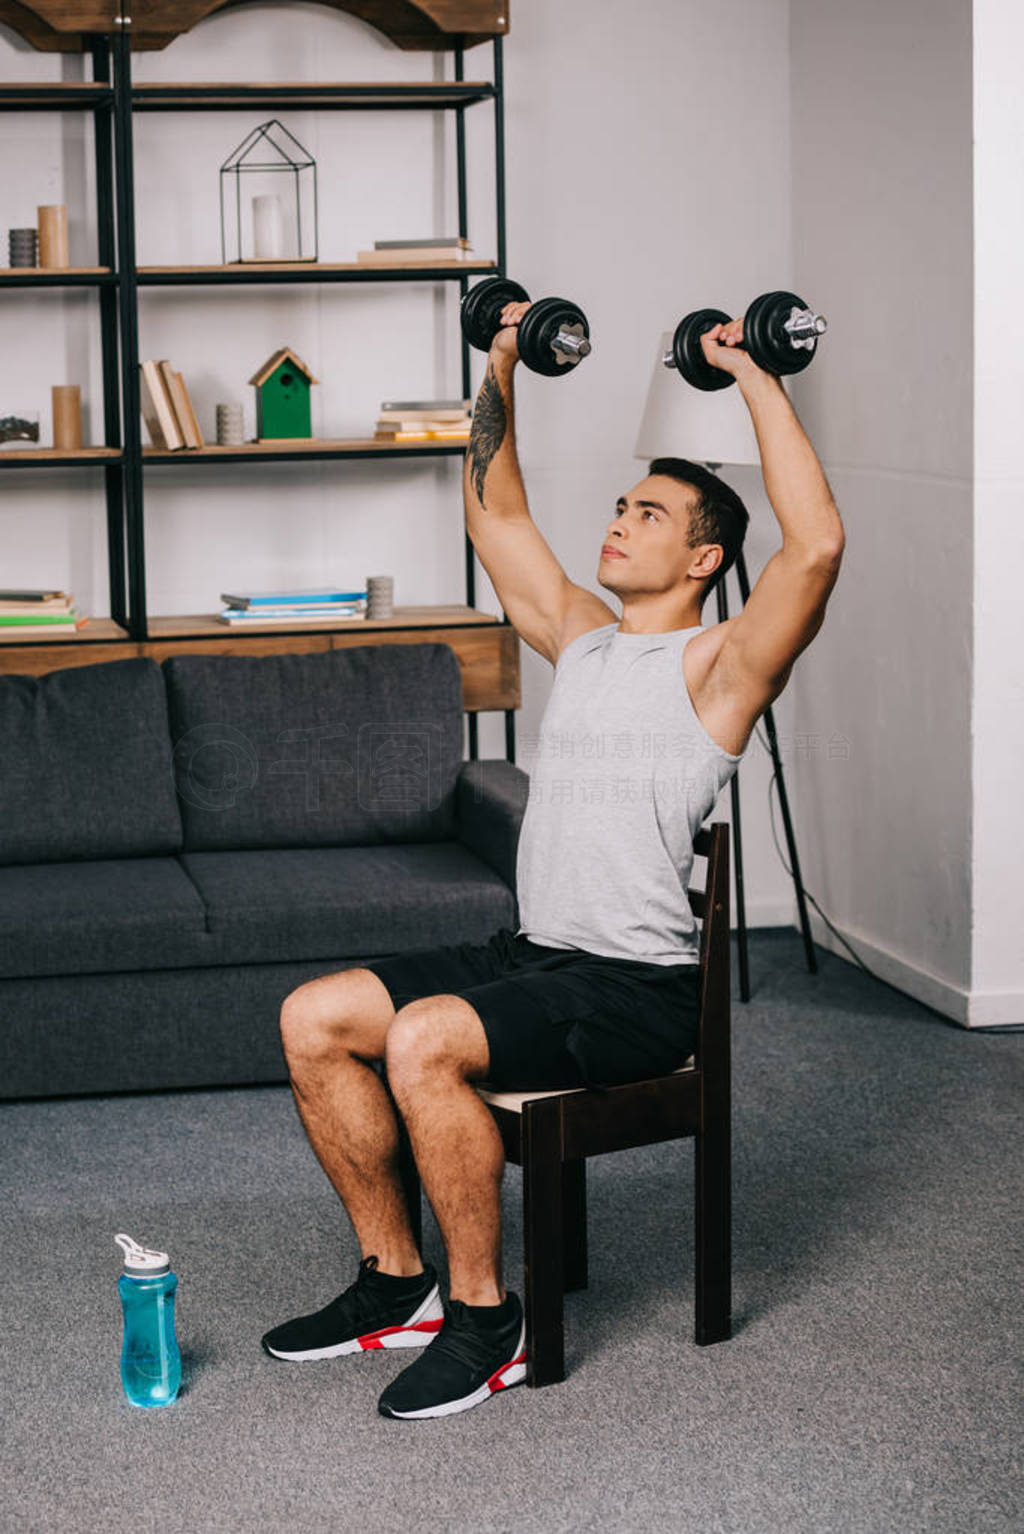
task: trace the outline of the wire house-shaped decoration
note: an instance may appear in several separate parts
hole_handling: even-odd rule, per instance
[[[277,119],[256,126],[224,163],[220,171],[222,258],[224,263],[318,261],[318,236],[317,173],[315,160]]]

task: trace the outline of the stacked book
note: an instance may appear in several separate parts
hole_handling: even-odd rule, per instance
[[[190,397],[181,374],[173,370],[169,362],[144,361],[140,365],[140,393],[141,411],[154,447],[163,449],[200,448],[204,443]]]
[[[330,621],[362,619],[366,616],[367,594],[365,582],[362,587],[348,590],[338,587],[252,591],[239,594],[221,593],[221,599],[226,605],[218,615],[220,621],[239,628],[256,624],[275,624],[289,626],[304,622],[323,624]]]
[[[375,428],[375,440],[399,443],[432,440],[468,443],[471,420],[470,402],[466,400],[383,401]]]
[[[0,590],[0,639],[11,641],[32,638],[59,640],[74,638],[88,620],[74,607],[71,593],[60,590]]]
[[[469,240],[461,237],[441,237],[416,239],[376,241],[372,250],[360,251],[357,258],[360,263],[378,266],[397,266],[406,265],[418,267],[437,266],[452,262],[472,261],[473,250]]]

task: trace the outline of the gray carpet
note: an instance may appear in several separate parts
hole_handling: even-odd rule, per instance
[[[592,1287],[567,1299],[567,1382],[541,1391],[519,1388],[457,1418],[413,1424],[382,1420],[375,1399],[406,1358],[380,1353],[310,1365],[275,1364],[258,1349],[265,1327],[324,1302],[354,1276],[355,1243],[299,1128],[287,1089],[265,1088],[16,1104],[2,1108],[2,1529],[20,1533],[330,1531],[698,1531],[702,1534],[926,1534],[1020,1533],[1020,1377],[1014,1354],[1021,1277],[1019,1112],[1024,1040],[1020,1034],[967,1034],[838,957],[819,951],[819,975],[808,975],[796,933],[752,934],[752,1001],[735,1003],[735,1340],[704,1350],[692,1344],[692,1148],[685,1143],[605,1158],[591,1166]],[[173,1253],[187,1386],[172,1409],[145,1413],[127,1405],[119,1388],[118,1229]],[[519,1171],[506,1172],[507,1280],[519,1289]],[[428,1254],[440,1262],[436,1231],[428,1221]]]

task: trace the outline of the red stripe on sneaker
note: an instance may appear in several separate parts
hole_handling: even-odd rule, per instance
[[[385,1328],[358,1338],[359,1346],[365,1350],[384,1347],[380,1339],[387,1336],[405,1332],[437,1333],[441,1328],[444,1321],[440,1318],[407,1325],[398,1325]]]
[[[501,1366],[487,1381],[487,1386],[490,1392],[494,1393],[508,1387],[502,1376],[506,1370],[514,1366],[525,1362],[526,1356],[525,1351],[514,1359]]]

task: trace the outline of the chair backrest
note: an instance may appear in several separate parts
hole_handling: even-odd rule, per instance
[[[730,914],[729,825],[725,822],[715,822],[700,829],[694,839],[694,854],[707,860],[704,890],[689,888],[688,897],[693,914],[701,921],[699,1026],[695,1063],[705,1076],[727,1084],[730,1070],[730,955],[729,932]]]

